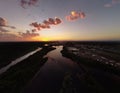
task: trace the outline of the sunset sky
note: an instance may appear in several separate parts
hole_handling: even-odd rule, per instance
[[[87,40],[87,41],[96,40],[94,41],[101,40],[120,40],[120,0],[0,0],[0,41],[48,41],[55,40],[53,41],[60,40],[74,40],[74,41],[78,40],[82,41]]]

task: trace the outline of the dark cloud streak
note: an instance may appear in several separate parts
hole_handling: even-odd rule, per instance
[[[29,39],[40,35],[38,33],[34,33],[35,29],[31,30],[33,31],[27,30],[24,34],[23,32],[19,32],[19,34],[23,39],[28,38],[29,38]]]
[[[0,18],[0,26],[6,26],[7,24],[7,20],[1,17]]]
[[[21,7],[26,8],[28,6],[35,6],[39,0],[21,0],[20,3]]]
[[[61,19],[56,17],[57,18],[52,19],[54,18],[48,18],[48,20],[45,20],[41,23],[34,22],[29,25],[32,26],[38,30],[40,31],[42,29],[47,29],[51,28],[51,25],[57,25],[61,23],[63,21]]]
[[[0,31],[3,32],[7,32],[9,31],[4,28],[7,28],[16,29],[16,27],[8,25],[7,22],[8,21],[4,18],[0,17]]]

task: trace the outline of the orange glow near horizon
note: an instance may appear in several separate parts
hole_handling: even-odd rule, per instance
[[[42,38],[42,41],[50,41],[50,39],[48,38]]]
[[[33,41],[41,41],[42,40],[40,36],[38,36],[31,38]]]

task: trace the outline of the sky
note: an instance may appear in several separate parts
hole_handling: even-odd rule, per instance
[[[68,40],[77,41],[101,41],[105,40],[106,41],[110,40],[115,41],[120,41],[120,0],[0,0],[0,42],[9,41],[60,41]]]

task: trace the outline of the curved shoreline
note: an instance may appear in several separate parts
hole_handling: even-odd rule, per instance
[[[45,62],[46,62],[48,58],[43,58],[43,56],[47,54],[50,51],[54,50],[56,48],[49,47],[45,47],[47,48],[44,48],[40,51],[39,51],[33,55],[32,55],[28,58],[15,65],[8,70],[4,73],[0,75],[0,93],[20,93],[20,91],[24,89],[24,88],[27,84],[34,76],[38,70],[39,70],[41,66],[43,66]]]

